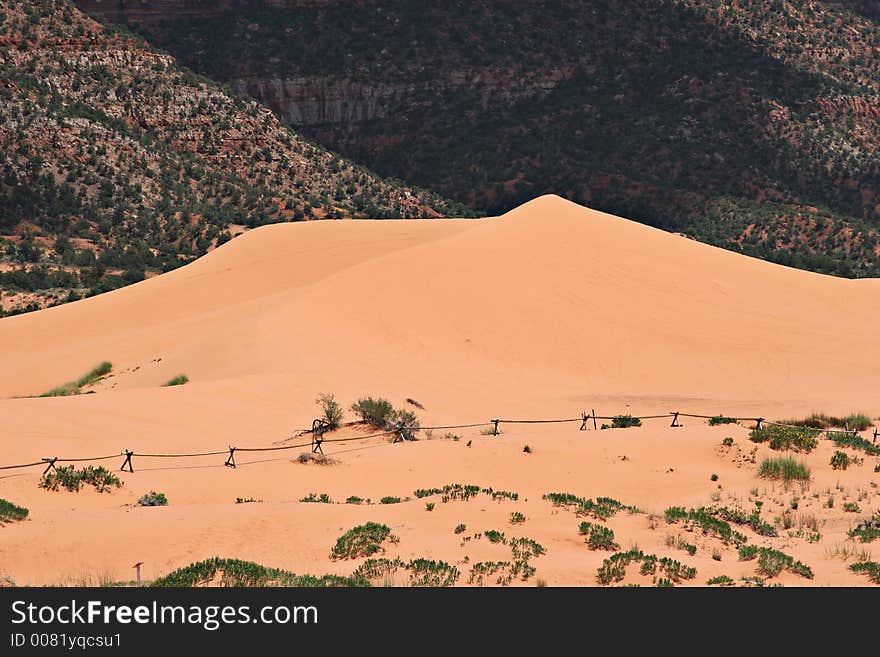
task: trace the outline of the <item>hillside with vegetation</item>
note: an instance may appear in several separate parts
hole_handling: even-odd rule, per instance
[[[711,0],[562,0],[553,3],[500,0],[428,4],[412,0],[348,2],[205,2],[202,15],[147,12],[158,0],[119,4],[124,13],[117,15],[199,72],[261,100],[304,134],[387,176],[400,176],[485,212],[498,213],[546,192],[741,252],[817,271],[855,277],[880,275],[880,5],[872,0],[744,0],[734,3]]]
[[[173,57],[149,47],[140,37],[89,18],[67,0],[0,0],[0,315],[29,310],[105,291],[175,268],[203,254],[247,228],[275,222],[348,217],[429,217],[473,215],[464,206],[394,180],[387,180],[297,135],[264,107],[178,65]]]

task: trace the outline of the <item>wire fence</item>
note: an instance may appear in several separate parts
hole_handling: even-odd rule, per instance
[[[808,429],[821,433],[850,433],[857,437],[858,429],[816,429],[788,423],[769,421],[762,417],[739,417],[696,414],[674,411],[664,414],[634,416],[630,415],[601,416],[593,409],[588,413],[583,411],[579,417],[569,418],[514,419],[499,418],[473,423],[431,426],[408,425],[400,423],[393,428],[363,436],[357,435],[332,438],[324,438],[325,434],[336,430],[319,418],[313,422],[311,429],[298,430],[289,440],[311,433],[311,441],[287,445],[276,445],[265,447],[242,447],[230,446],[223,450],[189,453],[142,453],[126,449],[119,453],[85,458],[70,458],[52,457],[26,463],[0,466],[0,471],[38,467],[44,467],[43,475],[62,463],[99,462],[124,457],[120,470],[134,473],[133,458],[198,458],[225,455],[225,466],[236,467],[235,453],[273,452],[311,447],[311,452],[323,454],[322,444],[327,443],[362,441],[381,437],[394,436],[394,443],[415,440],[415,433],[436,430],[463,429],[483,427],[493,427],[485,434],[497,436],[501,434],[500,424],[555,424],[581,422],[579,430],[586,431],[590,422],[596,430],[598,420],[616,420],[622,418],[637,420],[672,419],[670,427],[682,427],[679,418],[688,418],[712,420],[717,419],[733,422],[755,422],[755,429],[761,429],[763,425]],[[875,444],[880,436],[880,429],[873,427],[873,440]],[[348,423],[347,428],[357,423]]]

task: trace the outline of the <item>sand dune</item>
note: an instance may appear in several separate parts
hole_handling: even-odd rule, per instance
[[[246,233],[189,266],[127,288],[46,311],[0,320],[0,403],[3,462],[24,462],[40,456],[113,454],[124,448],[175,452],[272,443],[311,421],[316,393],[333,391],[346,405],[364,393],[423,402],[423,422],[462,423],[498,417],[571,417],[590,407],[606,413],[682,410],[782,418],[815,410],[879,412],[880,280],[850,281],[772,265],[546,196],[495,219],[445,221],[332,221],[268,226]],[[502,441],[470,432],[462,441],[431,441],[353,451],[360,443],[340,444],[342,464],[327,469],[290,464],[289,457],[232,471],[209,459],[184,472],[154,461],[126,479],[125,489],[112,495],[47,493],[36,488],[34,474],[0,479],[0,496],[29,505],[33,520],[1,530],[0,568],[26,582],[48,583],[98,564],[122,578],[127,561],[146,560],[158,572],[218,553],[255,559],[301,572],[344,571],[352,565],[327,562],[327,541],[357,519],[390,518],[408,536],[410,552],[430,551],[439,531],[450,545],[456,537],[439,519],[447,510],[426,514],[422,502],[378,508],[297,504],[298,497],[318,489],[340,495],[411,494],[412,489],[471,479],[476,483],[522,490],[547,542],[557,541],[557,517],[539,495],[564,486],[579,494],[627,497],[641,505],[707,503],[710,471],[722,474],[740,497],[755,484],[754,473],[718,458],[716,429],[644,427],[624,434],[641,438],[629,447],[604,431],[588,442],[570,426],[510,427]],[[547,555],[547,576],[555,583],[592,583],[598,554],[584,555],[575,533]],[[75,378],[104,359],[114,363],[113,374],[93,388],[100,394],[52,399],[23,399]],[[164,490],[175,503],[166,510],[119,507],[151,488]],[[824,581],[859,583],[836,561],[823,572]],[[100,528],[119,522],[102,555],[94,553]],[[252,492],[266,503],[230,507],[234,497]],[[868,465],[853,474],[853,486],[867,486],[872,477]],[[176,374],[186,374],[192,383],[176,388],[158,387]],[[503,515],[498,504],[484,511],[461,506],[462,515]],[[522,455],[523,440],[539,446],[532,461]],[[649,529],[630,528],[643,548]],[[639,466],[619,466],[619,456],[628,454]],[[834,515],[835,531],[843,537],[847,524]]]

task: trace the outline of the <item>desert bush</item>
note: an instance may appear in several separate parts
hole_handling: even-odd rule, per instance
[[[590,550],[606,550],[610,551],[618,549],[613,530],[605,526],[587,522],[581,522],[579,526],[579,533],[584,536]]]
[[[863,543],[868,543],[880,538],[880,512],[876,512],[873,517],[868,519],[861,523],[856,527],[848,531],[848,536],[858,540]]]
[[[804,427],[793,427],[774,425],[766,425],[760,429],[753,429],[750,433],[750,440],[757,443],[768,442],[771,449],[778,450],[790,450],[798,452],[811,452],[818,444],[818,430]]]
[[[855,434],[846,432],[828,432],[827,437],[835,443],[838,447],[846,447],[862,451],[871,456],[880,456],[880,445],[877,445]]]
[[[525,453],[530,454],[532,453],[532,450],[530,446],[528,445],[524,445],[523,450],[521,450]]]
[[[834,470],[846,470],[850,464],[850,460],[847,454],[841,451],[835,451],[830,460],[830,464]]]
[[[725,437],[722,441],[722,445],[726,446],[727,447],[732,447],[734,443],[734,441],[732,437]]]
[[[308,575],[296,575],[288,571],[266,567],[256,563],[232,559],[214,558],[188,565],[152,582],[151,587],[193,587],[219,581],[219,585],[225,587],[334,587],[369,586],[368,582],[360,578],[326,575],[319,577]]]
[[[728,424],[733,424],[737,423],[737,419],[726,417],[720,415],[709,418],[708,423],[710,426],[714,426]]]
[[[167,497],[162,493],[151,491],[139,498],[136,504],[139,506],[153,507],[154,506],[167,506],[168,502]]]
[[[343,418],[343,412],[342,408],[336,400],[334,395],[330,393],[326,393],[318,396],[315,403],[320,405],[322,410],[323,419],[330,429],[334,429],[338,428]]]
[[[360,580],[374,581],[383,579],[388,577],[400,568],[405,566],[399,558],[392,560],[385,558],[371,558],[366,560],[363,564],[356,569],[352,576],[354,578]]]
[[[315,493],[310,493],[309,495],[302,498],[298,501],[305,503],[333,503],[329,495],[325,493],[322,493],[319,495]]]
[[[401,502],[401,498],[393,496],[386,496],[381,498],[380,503],[383,504],[397,504]]]
[[[526,518],[523,513],[517,512],[511,512],[509,518],[510,524],[521,524],[525,522]]]
[[[67,396],[80,394],[82,388],[96,382],[103,377],[110,373],[112,369],[112,362],[104,361],[89,372],[78,379],[48,391],[40,395],[40,397],[46,397]]]
[[[24,520],[29,515],[29,510],[26,508],[18,506],[4,499],[0,498],[0,525],[11,522]]]
[[[435,503],[431,502],[427,503],[426,504],[426,510],[430,512],[431,511],[433,511],[435,507]]]
[[[752,546],[742,546],[739,551],[740,561],[749,561],[758,558],[758,573],[767,577],[774,577],[784,570],[809,579],[813,578],[813,571],[802,562],[794,560],[791,556],[772,548]]]
[[[455,527],[454,532],[456,534],[460,534],[466,531],[466,525],[462,523],[463,524],[459,524]]]
[[[236,504],[253,503],[259,503],[263,501],[258,499],[249,497],[247,498],[237,497],[235,502]]]
[[[706,583],[709,587],[710,586],[716,585],[724,587],[734,586],[735,584],[733,579],[726,575],[721,575],[719,576],[708,579]]]
[[[165,383],[162,387],[170,387],[177,386],[185,384],[189,382],[188,376],[184,375],[178,375]]]
[[[856,412],[843,417],[829,416],[823,413],[813,413],[804,419],[787,421],[786,424],[791,424],[804,427],[818,429],[826,429],[835,427],[840,428],[846,427],[852,430],[862,431],[872,426],[872,421],[865,413]]]
[[[602,585],[607,585],[623,579],[626,573],[626,569],[629,564],[635,562],[641,562],[640,573],[644,575],[654,575],[658,573],[665,573],[670,583],[678,583],[684,579],[693,579],[696,575],[696,568],[685,566],[676,560],[665,557],[659,558],[655,555],[645,554],[640,550],[634,549],[627,552],[619,552],[605,559],[597,572],[597,580]]]
[[[861,509],[858,503],[852,502],[845,502],[843,505],[844,512],[853,513],[860,513]]]
[[[453,586],[460,576],[460,571],[455,567],[445,562],[420,558],[411,561],[404,567],[411,572],[410,585],[414,587],[446,587]]]
[[[760,477],[772,479],[779,479],[786,482],[793,481],[809,481],[811,476],[810,469],[805,463],[797,461],[793,458],[789,457],[764,458],[757,473]]]
[[[382,543],[387,539],[395,543],[397,539],[391,533],[390,528],[385,525],[372,522],[367,522],[366,524],[357,526],[349,530],[338,538],[330,554],[331,559],[349,559],[363,556],[368,557],[380,551]]]
[[[849,565],[850,570],[855,573],[864,574],[868,576],[870,580],[876,584],[880,584],[880,563],[869,561],[864,561]]]
[[[611,425],[602,424],[600,429],[609,429],[622,428],[637,427],[641,427],[641,419],[629,415],[621,415],[613,417]]]
[[[489,541],[494,544],[500,543],[502,544],[506,544],[507,540],[504,534],[495,530],[488,530],[483,533]]]
[[[365,422],[379,428],[386,428],[389,418],[394,410],[392,404],[388,401],[382,398],[375,399],[371,397],[366,397],[360,399],[351,406],[351,410]]]
[[[595,501],[591,499],[581,498],[569,493],[547,493],[543,497],[555,506],[574,507],[577,515],[589,515],[604,521],[608,519],[620,511],[626,511],[630,513],[640,513],[636,507],[625,505],[615,499],[607,497],[598,497]]]
[[[358,496],[349,496],[346,500],[345,504],[358,504],[369,503],[369,500],[365,500],[365,499]]]
[[[73,492],[78,492],[84,484],[92,485],[98,492],[108,491],[112,488],[118,488],[123,485],[121,480],[102,466],[87,466],[78,470],[72,465],[60,467],[42,476],[39,486],[47,490],[56,491],[61,488]]]

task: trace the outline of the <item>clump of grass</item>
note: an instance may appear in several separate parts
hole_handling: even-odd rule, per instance
[[[630,513],[640,513],[636,507],[625,505],[615,499],[607,497],[598,497],[594,500],[579,497],[569,493],[547,493],[542,497],[554,505],[568,508],[575,507],[576,515],[589,515],[603,521],[608,519],[620,511],[626,511]]]
[[[419,558],[406,563],[405,568],[410,571],[410,585],[414,587],[452,587],[462,574],[457,568],[445,562]]]
[[[783,480],[784,482],[797,481],[809,481],[811,476],[810,468],[804,463],[797,461],[793,458],[789,457],[764,458],[758,470],[758,475],[763,478]]]
[[[641,427],[641,419],[628,415],[620,415],[613,417],[611,424],[602,424],[600,429],[614,429],[618,428]]]
[[[183,385],[189,382],[188,376],[181,374],[171,379],[164,384],[163,383],[163,387],[167,387]]]
[[[719,586],[726,587],[735,586],[735,583],[733,579],[726,575],[721,575],[716,577],[711,578],[705,583],[709,586],[717,585]]]
[[[296,575],[288,571],[266,567],[256,563],[233,559],[214,558],[191,564],[153,581],[150,586],[171,587],[189,587],[202,586],[206,583],[219,580],[221,586],[228,587],[327,587],[368,586],[369,582],[359,578],[326,575],[319,577],[308,575]]]
[[[322,493],[319,495],[313,492],[306,496],[300,499],[299,501],[305,503],[332,503],[330,496],[326,493]]]
[[[507,544],[507,540],[505,534],[496,530],[489,530],[484,532],[484,534],[489,541],[494,544]]]
[[[462,534],[465,530],[466,532],[466,525],[462,523],[463,524],[459,524],[455,527],[454,532],[456,534]]]
[[[613,530],[605,526],[588,522],[581,522],[579,526],[579,533],[584,536],[589,549],[594,550],[606,550],[610,551],[620,549],[616,542]]]
[[[260,503],[264,501],[259,499],[249,497],[247,498],[237,497],[235,502],[236,504],[253,503]]]
[[[667,536],[666,543],[667,546],[686,551],[692,556],[696,554],[697,548],[695,544],[688,543],[679,536]]]
[[[669,583],[678,583],[682,580],[693,579],[697,572],[695,568],[686,566],[678,561],[665,557],[659,558],[655,555],[645,553],[637,549],[633,549],[626,552],[619,552],[605,559],[597,572],[597,581],[602,585],[608,585],[625,577],[627,567],[634,562],[641,562],[640,573],[644,575],[654,575],[664,572]]]
[[[845,432],[828,432],[827,437],[835,443],[839,447],[846,447],[862,451],[869,455],[876,456],[880,456],[880,446],[873,443],[853,433]]]
[[[768,442],[771,449],[776,450],[788,450],[809,453],[818,445],[818,430],[804,427],[794,427],[774,425],[766,425],[760,429],[753,429],[750,433],[750,441],[758,443]]]
[[[26,508],[18,506],[4,499],[0,498],[0,525],[12,522],[24,520],[29,515],[29,510]]]
[[[404,567],[404,563],[398,558],[392,560],[383,557],[367,559],[356,569],[352,576],[356,579],[361,579],[369,581],[375,581],[385,579],[389,577],[400,568]]]
[[[863,543],[868,543],[880,538],[880,512],[876,512],[873,517],[866,520],[853,529],[848,531],[848,536],[858,540]]]
[[[742,546],[739,550],[740,561],[749,561],[758,558],[758,573],[767,577],[774,577],[784,570],[809,579],[813,578],[813,571],[802,562],[794,560],[791,556],[771,548],[753,546]]]
[[[665,518],[668,523],[676,523],[682,521],[691,526],[697,526],[706,534],[714,535],[725,542],[743,543],[746,539],[742,534],[735,532],[727,521],[716,517],[718,512],[712,509],[702,508],[686,510],[682,507],[669,507],[665,512]]]
[[[725,417],[722,415],[718,415],[720,416],[715,416],[708,419],[708,424],[711,426],[723,425],[728,424],[736,424],[737,422],[736,418]]]
[[[120,479],[102,466],[95,467],[87,466],[78,470],[72,465],[60,467],[42,476],[39,487],[52,491],[56,491],[62,488],[71,492],[78,492],[86,484],[91,485],[99,492],[104,492],[123,485]]]
[[[401,498],[393,496],[386,496],[381,498],[380,503],[383,504],[397,504],[401,502]]]
[[[834,470],[846,470],[850,464],[849,456],[845,453],[838,450],[831,456],[830,464]]]
[[[103,377],[110,373],[112,369],[112,362],[104,361],[86,374],[76,380],[52,389],[40,395],[40,397],[51,397],[76,395],[80,394],[82,388],[93,384]]]
[[[385,525],[372,522],[368,522],[363,525],[356,526],[346,532],[338,538],[330,554],[331,559],[349,559],[363,556],[368,557],[382,550],[382,544],[386,539],[395,543],[397,539],[391,533],[390,528]]]
[[[365,499],[358,496],[349,496],[346,500],[345,504],[360,504],[369,503],[369,500],[365,500]]]
[[[849,569],[853,572],[867,575],[871,581],[876,584],[880,584],[880,563],[869,561],[855,563],[850,565]]]
[[[485,578],[493,576],[500,573],[496,580],[496,583],[505,586],[511,582],[512,578],[510,573],[511,565],[510,561],[489,561],[474,563],[469,574],[468,583],[475,584],[482,586]]]
[[[510,513],[509,520],[510,524],[519,525],[517,524],[522,524],[526,521],[526,517],[521,513],[516,511]]]
[[[860,513],[861,509],[858,503],[852,502],[845,502],[843,505],[844,512],[853,513]]]
[[[845,428],[852,430],[862,431],[872,426],[872,421],[865,413],[858,412],[842,417],[830,416],[823,413],[813,413],[804,419],[787,421],[786,424],[791,424],[803,427],[816,429]]]
[[[296,459],[296,462],[302,464],[307,464],[311,463],[324,466],[335,465],[339,463],[337,459],[322,453],[316,453],[305,451],[300,453]]]
[[[722,441],[722,445],[726,447],[732,447],[734,443],[734,441],[732,437],[725,437]]]
[[[154,491],[151,491],[138,499],[137,504],[139,506],[153,507],[154,506],[168,506],[168,501],[166,495],[162,493]]]
[[[430,503],[426,503],[426,511],[433,511],[435,507],[435,503],[433,502],[428,502]]]
[[[315,403],[321,406],[322,412],[322,418],[331,430],[339,427],[344,415],[342,408],[336,400],[334,395],[330,393],[323,393],[317,397]]]

